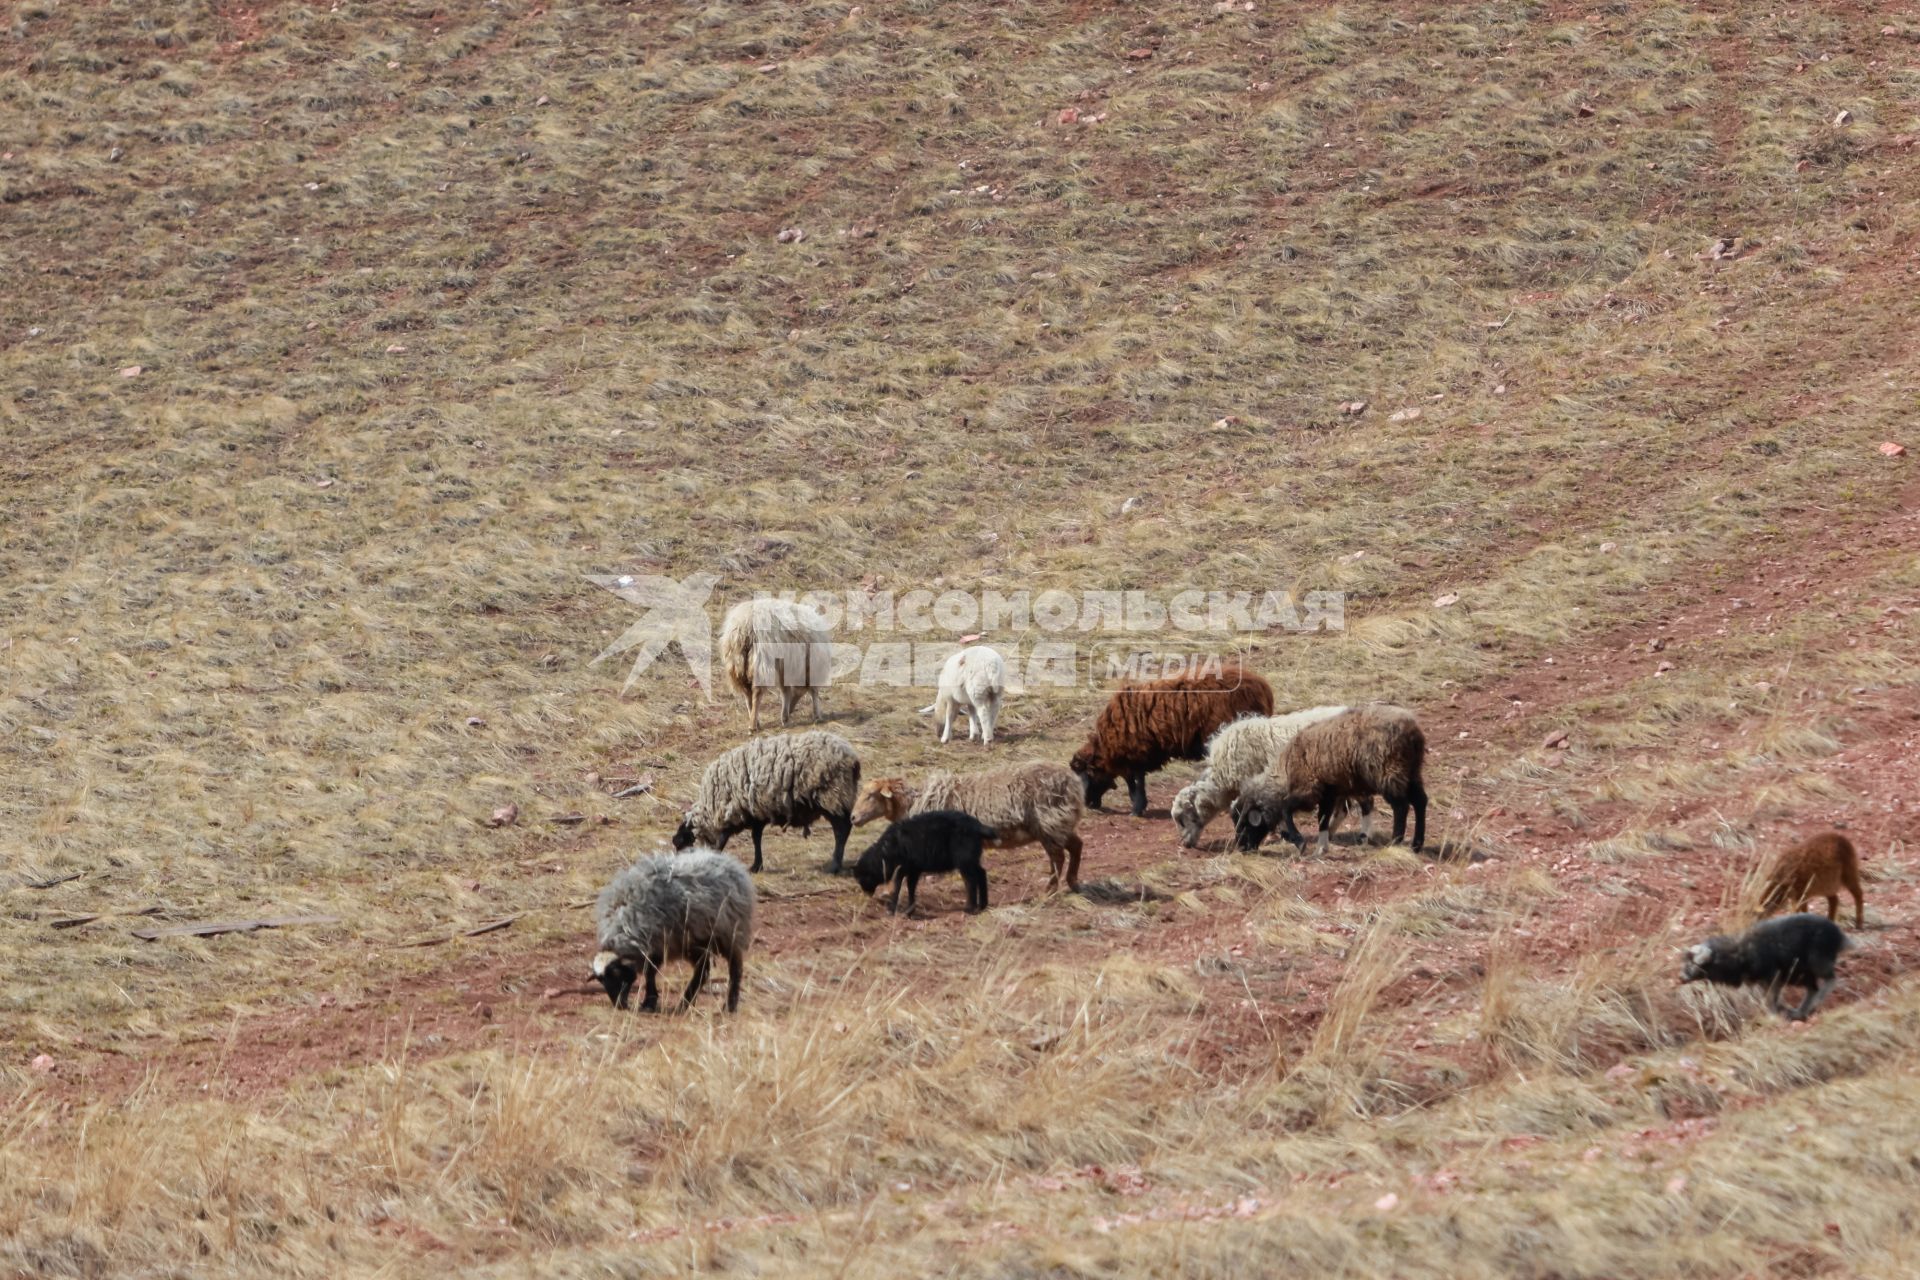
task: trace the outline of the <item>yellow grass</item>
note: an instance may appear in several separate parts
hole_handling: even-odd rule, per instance
[[[1740,997],[1670,990],[1673,909],[1615,919],[1565,972],[1530,969],[1512,931],[1573,893],[1631,901],[1622,878],[1660,858],[1709,852],[1691,907],[1726,904],[1756,823],[1869,800],[1834,763],[1871,699],[1911,688],[1912,632],[1882,610],[1920,586],[1910,553],[1872,541],[1906,479],[1874,446],[1911,432],[1915,83],[1910,19],[1855,6],[1635,5],[1018,5],[223,5],[34,0],[7,10],[0,75],[0,951],[0,1273],[26,1275],[1131,1274],[1666,1277],[1913,1273],[1916,992],[1903,980],[1790,1032]],[[762,588],[1344,590],[1345,633],[1247,639],[1284,706],[1388,697],[1431,712],[1617,634],[1643,646],[1658,605],[1728,590],[1752,609],[1655,672],[1432,742],[1430,840],[1445,859],[1339,844],[1328,861],[1155,853],[1119,880],[1150,898],[1004,902],[979,921],[893,924],[817,873],[823,844],[770,833],[764,926],[742,1014],[645,1019],[545,991],[580,980],[594,892],[630,856],[662,845],[706,761],[745,730],[739,706],[705,699],[672,652],[622,696],[624,663],[591,661],[635,616],[587,574],[719,574],[714,606]],[[834,687],[827,709],[876,775],[981,758],[932,741],[916,690]],[[1034,691],[1011,702],[992,758],[1067,758],[1096,706],[1084,691]],[[340,923],[205,939],[136,940],[144,925],[316,913]],[[1522,861],[1541,814],[1580,831],[1580,882]],[[1634,1135],[1686,1113],[1718,1123],[1648,1155]],[[1905,848],[1867,851],[1871,875],[1906,884]],[[1680,801],[1722,807],[1718,827],[1668,821]],[[1576,728],[1559,761],[1537,746],[1547,724]],[[1794,557],[1808,530],[1832,533],[1826,560]],[[409,947],[509,916],[505,931]]]

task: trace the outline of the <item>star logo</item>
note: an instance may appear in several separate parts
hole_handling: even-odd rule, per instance
[[[680,581],[651,575],[586,575],[588,580],[609,590],[626,601],[648,611],[592,660],[591,665],[629,650],[637,650],[622,690],[623,696],[669,644],[677,644],[707,700],[711,702],[712,627],[704,606],[719,577],[702,571]]]

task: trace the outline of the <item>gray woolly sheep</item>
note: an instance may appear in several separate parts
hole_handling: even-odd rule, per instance
[[[811,697],[814,722],[821,720],[818,690],[828,685],[831,665],[830,635],[825,619],[815,610],[793,602],[762,598],[743,602],[729,611],[724,620],[719,645],[729,686],[745,697],[750,713],[750,732],[760,730],[760,698],[765,690],[780,690],[782,727],[788,725],[791,713],[803,692]]]
[[[733,833],[751,830],[754,847],[753,872],[763,867],[762,834],[767,825],[801,829],[807,835],[812,824],[825,818],[836,836],[831,868],[838,875],[851,828],[850,814],[859,788],[860,761],[848,741],[827,731],[817,730],[752,739],[715,759],[703,773],[696,798],[672,839],[675,850],[700,845],[722,850]]]
[[[939,675],[935,702],[921,713],[932,713],[939,727],[939,740],[943,743],[950,741],[953,717],[957,712],[968,718],[968,738],[981,737],[984,745],[990,746],[1005,691],[1005,662],[997,651],[987,646],[974,646],[957,651],[947,659]]]
[[[1804,1020],[1836,987],[1836,958],[1857,946],[1835,922],[1814,914],[1800,913],[1761,921],[1738,937],[1716,936],[1685,950],[1682,982],[1705,981],[1724,986],[1760,985],[1766,988],[1771,1009],[1793,1020]],[[1791,1011],[1785,1008],[1780,994],[1786,986],[1800,986],[1807,992],[1801,1004]]]
[[[1423,849],[1427,797],[1422,780],[1425,740],[1412,711],[1384,703],[1354,709],[1301,730],[1266,774],[1249,781],[1232,807],[1238,849],[1253,851],[1277,825],[1297,848],[1306,847],[1292,816],[1302,808],[1317,807],[1320,826],[1318,852],[1327,851],[1333,809],[1343,800],[1379,795],[1393,808],[1393,842],[1403,839],[1409,807],[1415,820],[1411,849]]]
[[[644,978],[643,1011],[658,1009],[657,977],[663,965],[684,959],[693,965],[693,977],[683,996],[682,1009],[690,1007],[707,979],[712,957],[723,956],[728,963],[728,1012],[737,1010],[746,956],[753,940],[756,896],[752,880],[736,858],[708,849],[696,849],[674,854],[645,857],[618,875],[599,895],[596,912],[599,950],[592,960],[592,974],[617,1008],[628,1008],[635,979]]]
[[[1183,847],[1195,848],[1208,822],[1231,805],[1246,782],[1266,772],[1300,730],[1348,710],[1343,706],[1321,706],[1273,716],[1244,716],[1218,729],[1206,743],[1206,767],[1201,777],[1180,791],[1171,805],[1171,816],[1181,830]],[[1362,807],[1368,820],[1363,832],[1370,832],[1370,801]]]
[[[870,780],[863,786],[852,814],[855,826],[883,817],[896,822],[915,813],[952,809],[971,815],[994,830],[988,846],[1006,850],[1037,842],[1044,846],[1052,868],[1048,890],[1058,889],[1063,875],[1069,888],[1077,888],[1082,842],[1076,828],[1084,815],[1081,782],[1068,768],[1045,762],[1033,762],[962,774],[934,772],[916,789],[899,777]]]

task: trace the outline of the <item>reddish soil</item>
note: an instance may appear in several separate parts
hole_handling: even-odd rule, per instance
[[[1705,566],[1695,580],[1729,584],[1707,590],[1682,582],[1652,594],[1634,623],[1421,708],[1434,769],[1428,866],[1379,878],[1356,876],[1358,849],[1338,842],[1327,859],[1302,858],[1301,896],[1321,907],[1401,898],[1431,885],[1443,862],[1466,866],[1466,850],[1446,837],[1468,815],[1494,815],[1489,861],[1464,874],[1497,876],[1518,865],[1544,870],[1560,892],[1505,938],[1534,973],[1566,972],[1594,942],[1665,933],[1677,915],[1687,935],[1707,931],[1720,910],[1732,860],[1706,838],[1662,858],[1607,865],[1582,856],[1589,844],[1626,829],[1657,824],[1680,830],[1712,818],[1705,803],[1684,800],[1655,816],[1618,802],[1586,805],[1583,829],[1528,812],[1529,797],[1488,770],[1540,745],[1549,729],[1569,727],[1566,706],[1624,690],[1665,662],[1705,661],[1723,638],[1766,628],[1772,608],[1804,608],[1820,589],[1881,606],[1882,630],[1902,629],[1920,601],[1875,592],[1872,577],[1888,555],[1920,544],[1920,482],[1906,486],[1898,512],[1864,531],[1822,523],[1756,546],[1744,564]],[[353,1068],[405,1053],[415,1061],[488,1045],[536,1045],[601,1014],[599,992],[580,987],[588,943],[585,911],[576,948],[537,951],[510,930],[452,943],[443,968],[367,990],[339,1005],[325,997],[233,1026],[230,1033],[141,1052],[71,1056],[46,1087],[65,1102],[111,1101],[144,1084],[159,1091],[257,1097],[329,1068]],[[1866,802],[1845,812],[1802,812],[1773,824],[1764,846],[1779,847],[1822,825],[1845,827],[1866,858],[1869,945],[1849,960],[1838,1002],[1864,999],[1920,958],[1920,938],[1901,921],[1920,920],[1920,876],[1876,877],[1876,861],[1901,855],[1920,752],[1920,689],[1896,688],[1850,704],[1841,750],[1803,767],[1833,777]],[[1166,902],[1156,922],[1124,939],[1130,952],[1198,974],[1208,1013],[1188,1046],[1196,1069],[1233,1074],[1270,1065],[1275,1043],[1294,1041],[1316,1023],[1344,969],[1341,955],[1272,952],[1250,935],[1245,914],[1212,900],[1199,917]],[[881,943],[895,932],[960,928],[954,885],[930,881],[919,919],[891,919],[875,904],[848,924],[850,888],[806,876],[768,878],[761,951],[779,956]],[[1095,813],[1084,828],[1088,879],[1127,882],[1185,856],[1165,813],[1176,784],[1163,778],[1152,787],[1148,819]],[[1489,934],[1459,930],[1414,943],[1406,973],[1381,995],[1380,1010],[1444,1011],[1451,988],[1472,989],[1488,953]],[[995,904],[1029,901],[1045,893],[1045,858],[1014,852],[994,866]],[[1057,960],[1093,964],[1114,952],[1117,939],[1091,930],[1070,935]],[[1737,813],[1762,777],[1713,796],[1712,809]],[[1482,771],[1455,779],[1447,758],[1453,745]],[[1708,742],[1683,741],[1647,754],[1714,753]],[[1231,834],[1222,819],[1208,830],[1209,858]],[[1404,1030],[1411,1049],[1431,1051],[1411,1019]],[[1842,649],[1854,639],[1837,631],[1819,648]]]

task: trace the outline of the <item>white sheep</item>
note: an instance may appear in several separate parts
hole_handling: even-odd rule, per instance
[[[1178,792],[1171,806],[1171,816],[1181,830],[1183,847],[1195,848],[1207,823],[1230,807],[1248,781],[1265,773],[1301,729],[1328,719],[1348,709],[1343,706],[1320,706],[1273,716],[1244,716],[1219,728],[1206,743],[1206,767],[1201,777]],[[1363,808],[1363,839],[1371,833],[1371,805]]]
[[[968,717],[968,738],[981,737],[984,745],[990,746],[1005,690],[1005,663],[1001,655],[990,646],[972,646],[956,652],[947,659],[939,675],[935,703],[921,709],[921,714],[933,713],[939,726],[939,740],[943,743],[950,741],[953,717],[957,712]]]
[[[750,732],[760,730],[760,696],[764,690],[779,689],[781,696],[781,725],[785,727],[803,692],[811,697],[814,722],[821,720],[818,692],[829,683],[832,651],[827,621],[816,611],[798,603],[760,597],[737,605],[726,614],[720,638],[720,649],[729,686],[745,698],[750,712]]]

